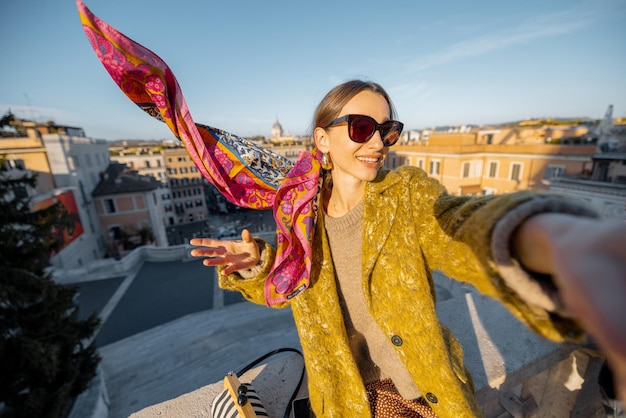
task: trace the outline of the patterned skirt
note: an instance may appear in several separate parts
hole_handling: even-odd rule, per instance
[[[402,397],[397,390],[391,379],[384,379],[386,380],[372,382],[366,385],[366,388],[372,412],[374,418],[396,418],[400,417],[415,418],[437,418],[437,416],[424,398],[420,398],[412,400],[407,400]]]

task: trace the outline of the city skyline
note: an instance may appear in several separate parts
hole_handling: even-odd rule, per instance
[[[445,125],[502,123],[536,117],[581,117],[602,118],[609,104],[614,104],[614,117],[626,117],[626,57],[621,44],[625,38],[626,3],[614,0],[506,3],[492,1],[415,4],[408,1],[395,2],[393,6],[359,2],[337,3],[323,2],[299,5],[284,1],[268,3],[179,2],[175,8],[163,0],[109,1],[85,0],[85,4],[100,18],[161,56],[175,72],[195,121],[214,126],[242,136],[267,135],[278,117],[285,131],[295,135],[307,134],[315,105],[329,88],[347,79],[362,78],[379,82],[389,91],[406,129],[421,129]],[[0,113],[10,110],[20,118],[83,127],[88,137],[107,139],[173,139],[167,127],[144,114],[119,91],[96,58],[82,30],[74,1],[38,3],[33,0],[6,3],[0,21],[0,49],[4,63],[0,70]]]

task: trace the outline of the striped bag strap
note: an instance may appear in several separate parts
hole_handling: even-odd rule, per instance
[[[241,383],[238,378],[247,371],[259,364],[268,358],[277,354],[287,352],[292,352],[297,354],[303,358],[301,351],[293,348],[279,348],[268,353],[258,358],[244,367],[237,373],[229,372],[224,379],[224,389],[213,401],[211,405],[211,413],[213,418],[244,418],[265,417],[269,417],[256,391],[250,383]],[[305,373],[305,367],[303,366],[297,384],[289,399],[283,418],[288,418],[291,412],[292,404],[300,389]]]
[[[211,406],[211,413],[213,418],[242,418],[269,417],[262,402],[253,386],[249,383],[240,383],[235,374],[231,372],[224,378],[224,390],[214,400]]]

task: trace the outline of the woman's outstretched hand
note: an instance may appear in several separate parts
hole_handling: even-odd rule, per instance
[[[258,245],[246,228],[241,233],[241,240],[221,240],[209,238],[195,238],[190,241],[190,245],[205,247],[193,249],[190,254],[195,257],[208,257],[202,262],[206,266],[210,266],[227,265],[223,272],[225,274],[230,274],[236,271],[250,268],[256,266],[260,259],[260,253]]]
[[[551,274],[565,304],[597,343],[606,356],[615,378],[618,396],[621,401],[626,401],[626,223],[619,223],[574,217],[558,214],[542,214],[531,218],[523,224],[516,238],[516,249],[526,267],[536,271]]]

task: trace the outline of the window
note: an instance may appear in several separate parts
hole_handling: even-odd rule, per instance
[[[6,159],[4,162],[2,169],[7,171],[12,169],[21,170],[25,170],[25,165],[23,159]]]
[[[113,199],[104,199],[105,212],[108,214],[115,213],[116,211],[115,203]]]
[[[482,173],[483,161],[481,160],[476,160],[472,161],[467,161],[463,163],[461,175],[463,178],[474,177],[481,177]]]
[[[430,162],[430,174],[433,175],[439,175],[440,167],[440,161],[438,160],[434,160]]]
[[[464,162],[463,164],[462,173],[462,177],[465,178],[469,177],[470,173],[470,162]]]
[[[549,165],[546,169],[545,176],[543,178],[548,180],[563,176],[565,172],[565,167],[563,166]]]
[[[117,240],[121,239],[121,231],[122,233],[120,226],[111,226],[109,229],[109,236],[110,236],[112,240]]]
[[[180,173],[182,174],[186,174],[188,171],[187,167],[181,167],[180,169]]]
[[[497,177],[499,165],[500,164],[496,161],[491,161],[489,164],[489,170],[488,177],[493,178]]]
[[[488,195],[492,195],[495,194],[496,190],[494,189],[488,188],[486,188],[482,190],[481,194],[484,196]]]
[[[146,160],[145,161],[145,168],[151,168],[151,164],[150,161]]]
[[[512,163],[511,168],[510,176],[510,180],[519,181],[521,180],[522,164],[520,163]]]
[[[425,168],[424,167],[424,160],[423,158],[419,158],[417,161],[417,167],[421,169]]]

